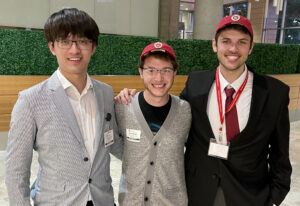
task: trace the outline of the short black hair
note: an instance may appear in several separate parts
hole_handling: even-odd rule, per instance
[[[76,8],[66,8],[54,13],[49,17],[44,26],[44,36],[48,42],[53,42],[58,39],[66,39],[69,34],[80,37],[85,37],[93,41],[97,45],[98,41],[99,33],[100,35],[99,29],[96,23],[87,13]]]

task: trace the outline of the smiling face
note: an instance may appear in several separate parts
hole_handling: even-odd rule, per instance
[[[48,45],[52,54],[56,56],[60,71],[67,79],[72,75],[86,75],[89,62],[91,57],[94,53],[96,48],[96,46],[93,42],[88,49],[80,49],[77,44],[73,42],[71,48],[67,49],[59,47],[59,42],[55,40],[54,42],[49,42]],[[72,36],[71,34],[66,38],[69,40],[75,41],[80,40],[88,40],[88,39],[84,37],[80,37]]]
[[[173,70],[173,66],[171,62],[165,59],[158,58],[154,56],[150,56],[146,58],[145,59],[143,69],[139,67],[139,72],[141,77],[143,80],[145,88],[144,95],[146,101],[150,104],[154,106],[161,106],[167,103],[168,101],[169,95],[168,93],[173,84],[174,78],[177,72]],[[151,71],[158,70],[160,70],[157,72],[153,72],[153,74],[150,73],[148,69],[153,70]],[[162,72],[162,70],[169,71],[167,72]],[[159,102],[161,105],[156,104]]]
[[[251,41],[250,35],[241,31],[235,29],[229,28],[221,31],[217,39],[218,40],[213,39],[213,49],[217,54],[218,59],[220,63],[220,68],[222,72],[233,75],[237,74],[238,77],[244,71],[245,63],[249,55],[252,51],[254,45]]]

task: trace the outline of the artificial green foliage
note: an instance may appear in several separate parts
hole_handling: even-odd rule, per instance
[[[175,39],[171,39],[173,40],[168,40],[167,43],[172,46],[174,50],[178,60],[179,66],[178,72],[177,74],[183,75],[188,74],[192,71],[202,70],[206,70],[210,69],[215,68],[218,66],[218,62],[216,54],[213,52],[212,45],[212,41],[208,40],[189,40]]]
[[[151,43],[159,41],[159,39],[157,38],[141,37],[127,36],[105,35],[101,35],[98,42],[98,48],[93,56],[89,66],[89,73],[94,75],[98,74],[107,75],[138,75],[138,64],[139,58],[145,46]]]
[[[37,31],[15,30],[7,29],[0,29],[0,75],[51,75],[58,67],[55,57],[51,53],[43,36],[43,31]],[[89,74],[94,75],[138,75],[138,59],[144,47],[149,44],[160,40],[159,38],[109,35],[100,35],[97,49],[91,60],[89,67]],[[246,63],[253,67],[256,72],[266,74],[277,74],[300,73],[300,45],[261,44],[256,42],[252,53]],[[188,40],[174,39],[166,42],[174,48],[179,64],[178,74],[184,75],[188,74],[192,71],[212,69],[218,67],[218,62],[216,54],[212,51],[212,41],[208,40]]]
[[[51,53],[41,31],[12,30],[6,29],[0,29],[0,75],[50,75],[57,69],[58,65],[55,58]],[[144,47],[153,42],[159,41],[158,38],[126,36],[104,35],[100,35],[97,48],[95,53],[93,56],[89,65],[89,74],[94,75],[121,75],[138,74],[138,59]]]
[[[247,61],[248,65],[252,66],[257,73],[268,74],[286,74],[297,73],[297,64],[300,63],[299,59],[300,45],[291,45],[273,44],[269,44],[255,43],[253,50]]]
[[[281,74],[300,73],[300,46],[298,45],[265,44],[259,43],[255,43],[253,50],[247,61],[247,64],[252,67],[257,73],[266,74]],[[173,40],[169,40],[168,42],[174,49],[178,59],[179,67],[178,74],[187,74],[192,71],[201,70],[205,70],[215,68],[218,66],[218,62],[217,57],[212,48],[212,41],[208,40],[187,40],[175,39]]]
[[[47,43],[44,39],[42,31],[11,30],[5,29],[0,29],[0,75],[36,75],[51,74],[57,68],[57,64],[55,58],[51,53],[48,48]]]

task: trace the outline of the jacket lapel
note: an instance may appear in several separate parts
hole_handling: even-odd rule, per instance
[[[68,98],[57,76],[56,72],[50,77],[48,86],[50,91],[51,97],[59,112],[64,119],[66,124],[68,125],[75,136],[82,146],[84,148],[86,147],[85,146],[82,135],[73,110]]]
[[[260,118],[267,98],[268,94],[267,86],[264,78],[261,76],[254,73],[253,84],[252,96],[251,103],[249,118],[248,122],[244,131],[245,131],[246,134],[254,130],[256,124]]]
[[[209,142],[209,139],[214,137],[214,136],[210,122],[207,113],[208,96],[213,83],[215,80],[215,74],[216,70],[210,70],[208,74],[205,79],[206,83],[202,84],[201,82],[201,88],[197,88],[200,90],[200,95],[199,95],[194,99],[194,103],[195,107],[192,109],[197,111],[195,112],[199,112],[203,115],[198,115],[196,114],[192,116],[195,117],[199,117],[202,119],[198,120],[193,120],[196,122],[200,122],[200,124],[196,127],[200,127],[199,131],[203,132],[203,136],[206,137]]]
[[[103,134],[102,136],[104,125],[104,112],[105,114],[104,107],[104,97],[103,92],[100,85],[95,82],[95,80],[91,79],[93,86],[96,99],[98,111],[98,115],[96,119],[96,128],[95,137],[95,141],[94,146],[95,144],[94,150],[94,154],[95,156],[97,152],[101,141],[104,141],[102,140]]]

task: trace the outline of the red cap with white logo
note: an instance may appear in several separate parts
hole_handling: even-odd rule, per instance
[[[219,30],[229,25],[236,24],[240,25],[247,29],[249,32],[251,36],[252,39],[253,37],[253,32],[252,28],[251,23],[248,19],[242,16],[234,14],[234,15],[227,16],[222,19],[219,24],[216,30],[216,34],[217,34]]]
[[[141,62],[145,57],[146,56],[151,52],[155,52],[158,51],[169,54],[170,55],[174,58],[175,61],[176,59],[176,58],[173,48],[169,45],[163,42],[155,42],[157,43],[152,43],[145,47],[140,57]]]

